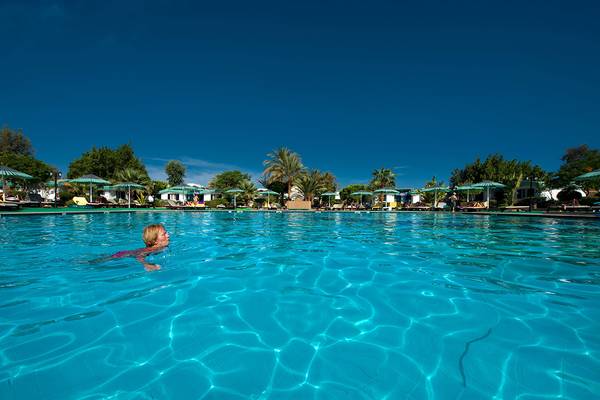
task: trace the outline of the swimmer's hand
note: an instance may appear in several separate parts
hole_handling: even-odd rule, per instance
[[[151,271],[160,270],[160,265],[156,264],[154,264],[144,263],[144,267],[146,271]]]

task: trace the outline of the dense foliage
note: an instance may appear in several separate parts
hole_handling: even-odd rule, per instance
[[[140,184],[144,185],[148,185],[150,183],[150,179],[145,171],[140,170],[132,168],[126,168],[116,172],[115,179],[120,182],[131,182]]]
[[[133,149],[130,144],[126,144],[114,149],[103,147],[98,148],[94,147],[90,150],[84,153],[70,164],[67,176],[70,180],[88,174],[93,174],[107,180],[114,181],[118,180],[117,173],[126,169],[131,169],[139,171],[143,174],[146,180],[149,180],[147,171],[143,163],[135,155]]]
[[[268,180],[280,181],[286,183],[287,187],[288,198],[291,198],[291,190],[297,179],[304,173],[305,169],[302,163],[300,156],[296,153],[284,147],[282,147],[268,154],[269,159],[265,160],[263,163],[265,167],[264,174]]]
[[[251,178],[249,174],[236,170],[231,171],[226,171],[216,175],[208,184],[209,188],[214,189],[221,190],[225,190],[233,188],[240,188],[244,182],[250,182]]]
[[[377,169],[372,172],[372,179],[369,185],[372,190],[380,189],[385,188],[394,188],[396,184],[395,175],[391,169],[381,168],[382,169]]]
[[[347,186],[340,191],[340,197],[342,201],[347,202],[351,202],[355,200],[357,199],[351,196],[351,193],[359,191],[364,191],[369,190],[368,185],[362,184],[352,184]]]
[[[296,181],[297,188],[302,195],[305,200],[313,202],[314,197],[319,195],[327,190],[323,176],[318,170],[312,170],[305,173],[298,177]]]
[[[441,201],[445,197],[447,193],[444,191],[427,191],[420,194],[421,201],[432,205],[437,206],[437,202]],[[444,187],[444,181],[438,181],[435,176],[423,186],[425,188]]]
[[[505,190],[508,194],[507,201],[512,204],[516,199],[516,193],[523,180],[530,177],[544,182],[548,180],[548,174],[540,167],[536,165],[532,165],[531,161],[505,160],[500,154],[495,154],[487,157],[483,162],[478,158],[472,163],[466,165],[461,169],[457,169],[453,170],[450,178],[450,182],[452,186],[471,184],[487,180],[498,182],[508,186]]]
[[[30,140],[23,134],[21,130],[15,131],[5,125],[0,131],[0,153],[10,153],[20,155],[33,157],[34,153]]]
[[[6,166],[14,169],[18,171],[26,173],[34,177],[34,179],[26,181],[26,185],[34,184],[50,180],[51,172],[53,172],[54,168],[43,162],[34,158],[34,157],[28,155],[24,155],[16,153],[2,152],[0,155],[0,165]]]
[[[167,175],[167,180],[170,186],[182,185],[184,181],[186,170],[185,166],[181,162],[177,160],[171,160],[166,164],[165,171]]]
[[[591,149],[586,145],[582,145],[577,147],[567,149],[562,159],[563,163],[551,181],[552,186],[558,188],[567,186],[574,178],[580,175],[600,168],[600,151],[595,149]],[[599,189],[599,180],[591,180],[593,181],[580,182],[582,186],[587,189],[592,188]]]
[[[30,186],[47,181],[55,170],[53,167],[33,157],[33,149],[30,141],[20,130],[16,132],[7,127],[3,127],[0,132],[0,165],[8,167],[30,175],[34,178],[23,182],[26,186]]]

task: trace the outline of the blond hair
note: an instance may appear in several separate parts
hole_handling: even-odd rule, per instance
[[[159,233],[165,229],[162,224],[153,224],[145,227],[143,233],[143,240],[147,247],[151,247],[155,245],[157,241]]]

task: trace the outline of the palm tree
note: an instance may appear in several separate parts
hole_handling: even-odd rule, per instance
[[[371,184],[372,187],[377,189],[389,187],[395,187],[395,175],[391,169],[381,168],[373,171],[372,175],[373,177]]]
[[[337,181],[335,176],[330,172],[326,172],[321,175],[321,176],[323,184],[325,190],[333,192],[337,191]]]
[[[314,197],[327,190],[326,183],[324,178],[324,174],[322,174],[317,170],[313,170],[309,172],[302,175],[298,178],[296,183],[299,191],[300,191],[304,198],[312,203]]]
[[[263,164],[265,167],[263,174],[266,175],[269,181],[281,181],[287,184],[288,199],[291,199],[291,189],[296,180],[302,175],[305,170],[299,155],[284,147],[282,147],[268,154],[269,159],[265,160]]]
[[[239,195],[246,205],[247,205],[249,201],[253,200],[256,196],[257,192],[257,189],[255,185],[249,180],[245,180],[240,183],[239,188],[240,189],[244,191]]]
[[[118,181],[125,182],[131,182],[145,185],[149,183],[149,179],[146,173],[140,170],[132,168],[125,168],[116,172],[115,177]]]

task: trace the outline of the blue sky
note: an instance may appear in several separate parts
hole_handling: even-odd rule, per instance
[[[38,157],[67,171],[68,162],[93,146],[116,146],[130,141],[154,177],[162,177],[166,159],[180,159],[187,165],[189,182],[205,183],[216,172],[234,168],[258,175],[268,152],[283,145],[298,152],[308,167],[332,171],[343,185],[368,181],[373,168],[387,167],[396,170],[398,186],[419,186],[435,175],[447,181],[450,170],[497,151],[507,157],[530,160],[549,170],[557,169],[566,148],[584,144],[600,148],[600,2],[478,2],[366,2],[362,1],[284,2],[171,2],[164,1],[40,2],[4,1],[0,3],[0,124],[22,129],[32,140]]]

